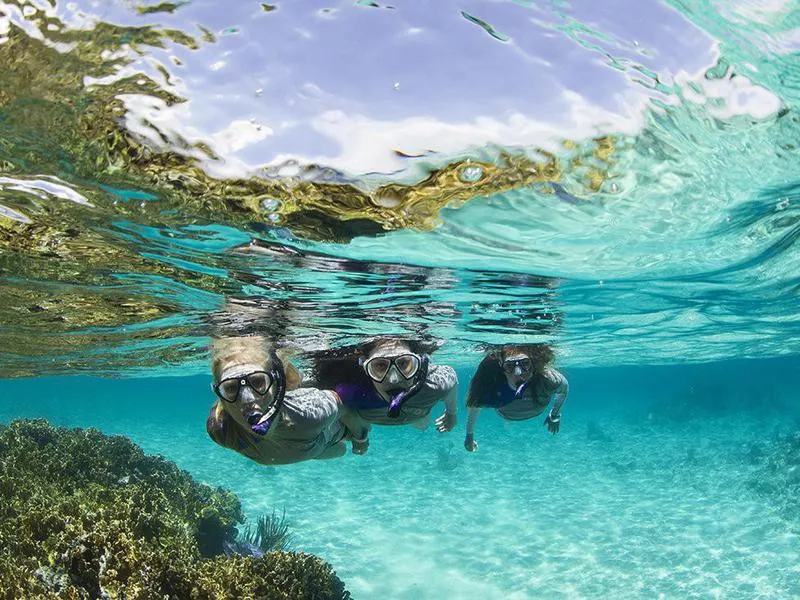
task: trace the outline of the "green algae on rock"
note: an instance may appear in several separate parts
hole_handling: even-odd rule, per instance
[[[243,516],[238,499],[231,492],[197,483],[190,475],[162,457],[146,456],[138,446],[122,436],[107,436],[94,429],[53,428],[45,420],[19,421],[0,427],[0,599],[35,598],[87,599],[100,598],[151,599],[219,599],[235,597],[274,599],[314,598],[339,600],[351,597],[329,565],[311,554],[272,551],[261,558],[222,555],[224,542],[235,540]]]

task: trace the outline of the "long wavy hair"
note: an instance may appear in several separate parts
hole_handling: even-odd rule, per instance
[[[266,370],[271,369],[270,351],[274,347],[269,340],[261,336],[253,335],[244,335],[233,337],[220,337],[213,339],[211,351],[212,359],[212,375],[216,383],[225,370],[232,365],[241,364],[263,365]],[[229,413],[233,408],[233,404],[216,399],[210,410],[206,425],[208,434],[217,444],[236,451],[256,460],[258,459],[258,452],[251,433],[235,421]],[[289,361],[289,354],[283,350],[278,350],[276,354],[283,364],[287,391],[299,388],[301,381],[300,373]]]
[[[400,341],[409,347],[410,351],[418,355],[431,354],[440,346],[436,341],[428,339],[412,339],[397,337],[381,337],[357,344],[314,353],[310,357],[313,365],[311,371],[311,385],[323,389],[332,389],[337,385],[343,383],[353,384],[366,389],[373,387],[373,382],[366,373],[359,359],[365,359],[382,343],[392,340]]]
[[[501,365],[501,361],[504,355],[523,353],[531,359],[534,377],[541,376],[546,368],[554,361],[554,352],[548,344],[530,344],[528,345],[508,345],[489,349],[486,355],[477,368],[471,381],[466,401],[467,407],[480,407],[485,405],[485,399],[495,396],[498,390],[507,385],[507,381]]]

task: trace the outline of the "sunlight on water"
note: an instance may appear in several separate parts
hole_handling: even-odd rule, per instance
[[[221,15],[207,2],[171,5],[109,4],[101,15],[80,3],[45,5],[5,2],[0,20],[2,65],[0,175],[4,373],[138,370],[143,363],[201,369],[210,319],[230,294],[283,303],[294,327],[282,336],[304,348],[304,336],[322,332],[330,345],[386,329],[405,330],[410,310],[431,335],[447,340],[450,360],[474,352],[475,343],[557,336],[562,359],[576,366],[796,353],[797,192],[797,86],[790,5],[760,8],[744,3],[717,15],[703,3],[649,6],[655,24],[644,30],[598,7],[519,3],[462,14],[443,4],[425,12],[360,4],[317,11],[300,3],[271,10],[242,4]],[[391,40],[367,56],[349,51],[348,30]],[[626,338],[647,337],[647,352],[630,353]],[[254,238],[269,253],[239,251]],[[348,275],[349,269],[385,274],[364,279]],[[257,42],[264,31],[277,36],[266,47]],[[492,64],[504,64],[502,84]],[[326,55],[300,49],[326,47]],[[438,51],[439,64],[424,58]]]

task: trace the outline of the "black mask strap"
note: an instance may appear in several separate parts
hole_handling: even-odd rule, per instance
[[[278,413],[281,409],[284,403],[286,388],[286,380],[284,366],[274,350],[270,350],[270,359],[273,366],[270,375],[276,386],[274,397],[274,401],[266,413],[266,420],[263,415],[259,418],[257,423],[251,425],[251,431],[258,435],[265,435],[269,429]]]

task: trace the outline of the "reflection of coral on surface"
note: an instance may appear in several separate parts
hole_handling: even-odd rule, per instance
[[[273,552],[261,558],[220,555],[226,543],[236,538],[236,526],[243,518],[238,499],[230,492],[197,483],[188,474],[163,458],[146,456],[137,445],[122,437],[108,437],[96,430],[73,430],[51,427],[44,421],[16,421],[0,430],[0,598],[180,598],[219,599],[235,597],[349,599],[342,582],[325,562],[307,553]]]

